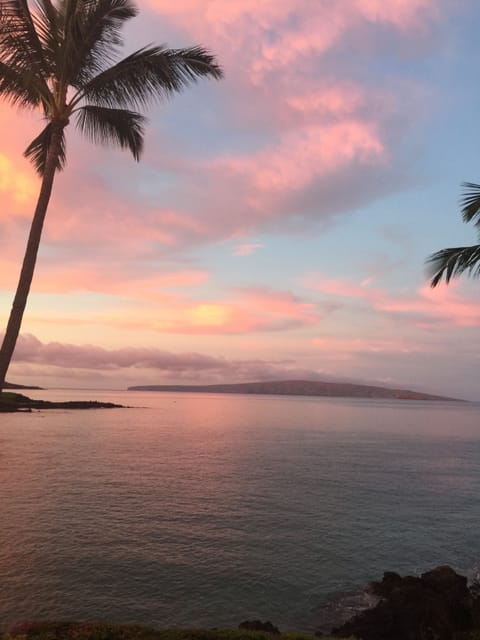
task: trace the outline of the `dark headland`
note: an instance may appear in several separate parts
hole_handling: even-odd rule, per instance
[[[11,390],[11,389],[20,390],[42,390],[43,388],[39,386],[30,386],[13,383],[5,382],[4,387],[4,389]]]
[[[94,409],[117,408],[126,408],[121,405],[108,402],[100,402],[91,400],[85,401],[68,401],[56,402],[33,399],[22,394],[10,391],[5,391],[0,393],[0,413],[29,412],[36,410],[65,409]],[[6,388],[18,388],[25,389],[16,385],[10,385]],[[37,387],[29,387],[33,389]]]
[[[356,398],[385,399],[428,401],[462,401],[454,398],[428,394],[409,390],[366,385],[360,384],[302,380],[285,380],[230,384],[196,385],[144,385],[128,387],[128,390],[141,391],[174,392],[217,393],[242,394],[281,395]]]

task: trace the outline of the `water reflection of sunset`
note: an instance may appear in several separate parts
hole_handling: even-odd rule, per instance
[[[22,620],[65,619],[128,621],[157,626],[234,626],[250,611],[258,618],[267,616],[288,630],[314,624],[315,606],[330,593],[355,579],[363,585],[390,566],[425,571],[441,559],[467,568],[474,565],[479,508],[472,496],[480,494],[479,407],[474,405],[230,395],[88,392],[90,399],[110,400],[143,408],[105,411],[6,414],[0,422],[0,579],[2,587],[0,619],[5,626]],[[85,398],[85,391],[32,391],[53,400]]]

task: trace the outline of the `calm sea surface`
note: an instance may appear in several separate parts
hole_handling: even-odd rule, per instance
[[[480,571],[480,405],[256,396],[125,392],[51,391],[29,393],[33,396],[54,399],[104,399],[142,407],[133,409],[41,412],[0,416],[0,625],[39,619],[87,619],[142,623],[157,626],[234,626],[248,618],[270,619],[282,629],[310,630],[318,628],[324,602],[360,588],[386,571],[419,572],[445,562],[473,577]]]

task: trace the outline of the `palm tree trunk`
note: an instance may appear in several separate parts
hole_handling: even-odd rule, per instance
[[[58,165],[58,159],[61,147],[62,133],[65,125],[61,123],[53,123],[52,133],[44,170],[41,187],[31,227],[19,280],[0,353],[0,393],[5,385],[6,374],[12,358],[19,333],[33,277],[43,225],[52,190],[55,173]]]

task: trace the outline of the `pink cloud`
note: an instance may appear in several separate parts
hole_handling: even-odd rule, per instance
[[[35,292],[65,294],[79,292],[96,292],[127,299],[146,300],[167,300],[172,297],[168,290],[173,288],[178,289],[195,287],[206,282],[208,278],[208,272],[199,270],[168,272],[152,275],[141,275],[138,268],[136,273],[127,273],[125,269],[109,266],[80,265],[72,267],[67,267],[61,270],[57,268],[48,268],[43,265],[38,268],[35,280]],[[0,274],[0,287],[7,287],[10,279]],[[143,271],[149,271],[144,266]]]
[[[249,255],[258,250],[263,248],[265,246],[261,243],[257,242],[252,242],[250,243],[243,243],[236,246],[233,251],[233,255],[238,256],[245,256]]]
[[[438,14],[438,3],[431,0],[390,0],[388,3],[383,0],[357,0],[356,3],[359,11],[369,20],[373,22],[386,22],[403,29],[421,27],[426,17],[436,18]]]
[[[359,87],[352,84],[338,84],[327,87],[316,87],[312,90],[285,97],[280,106],[290,118],[293,124],[298,122],[300,116],[305,123],[306,118],[318,120],[322,118],[331,118],[337,121],[341,118],[349,117],[356,113],[368,103],[368,99],[363,90]]]
[[[413,32],[422,27],[433,32],[439,5],[431,0],[393,0],[387,4],[372,0],[351,0],[316,3],[309,0],[240,0],[187,0],[173,4],[170,0],[149,0],[150,12],[138,20],[140,32],[157,24],[172,25],[186,42],[203,42],[217,54],[226,71],[226,82],[208,86],[213,96],[206,120],[195,114],[196,126],[210,125],[204,134],[216,142],[195,153],[189,145],[191,132],[175,131],[174,108],[152,113],[145,156],[139,168],[126,154],[101,150],[81,141],[72,126],[68,132],[68,166],[58,178],[45,226],[42,254],[63,269],[66,261],[97,262],[118,259],[136,278],[137,260],[182,259],[178,252],[191,246],[229,239],[265,229],[286,230],[292,224],[304,227],[321,223],[394,189],[399,175],[392,130],[399,139],[409,124],[408,113],[416,87],[406,92],[402,82],[381,77],[362,85],[365,80],[345,59],[345,45],[350,46],[353,38],[365,38],[365,25],[385,26],[394,31],[406,47],[411,45]],[[41,124],[34,118],[19,116],[6,107],[0,114],[3,135],[0,144],[0,215],[4,245],[20,237],[12,217],[32,214],[37,182],[31,169],[20,155]],[[247,141],[239,152],[234,141],[244,136]],[[166,113],[174,127],[162,126]],[[67,277],[59,276],[63,287],[67,285]],[[95,268],[84,276],[96,277]],[[215,128],[220,123],[230,134]],[[362,52],[366,64],[371,54]]]
[[[358,51],[367,69],[370,57],[381,55],[366,28],[389,29],[410,53],[418,37],[418,29],[434,34],[439,4],[430,0],[394,0],[386,6],[374,1],[348,0],[341,2],[314,3],[309,0],[286,0],[280,5],[272,0],[191,0],[174,4],[166,0],[149,0],[159,24],[172,24],[182,31],[186,41],[204,43],[216,53],[226,70],[226,81],[215,88],[216,114],[225,114],[225,124],[255,141],[249,150],[238,153],[230,146],[206,157],[185,160],[182,167],[175,165],[186,180],[175,193],[204,224],[201,232],[189,238],[196,243],[255,231],[260,228],[288,228],[290,220],[311,222],[328,218],[372,199],[392,189],[399,176],[395,166],[399,145],[393,146],[392,136],[402,137],[404,129],[410,125],[408,111],[416,108],[413,104],[419,88],[410,82],[407,90],[402,78],[379,77],[364,86],[365,78],[355,70],[358,61],[351,65],[345,62],[345,48],[363,37],[368,46]],[[346,181],[351,185],[348,196],[338,192]]]
[[[137,383],[141,383],[140,375],[147,377],[152,383],[161,381],[163,375],[170,382],[174,381],[181,382],[186,380],[198,383],[199,373],[205,382],[253,380],[291,378],[319,378],[318,371],[301,368],[292,360],[230,359],[193,352],[176,353],[156,348],[127,347],[118,349],[106,349],[87,344],[79,345],[55,342],[43,343],[31,334],[20,335],[11,370],[31,377],[35,374],[40,382],[45,374],[52,375],[51,368],[67,369],[70,380],[82,375],[80,370],[89,370],[93,372],[112,372],[131,369],[137,374]]]
[[[480,305],[476,300],[472,300],[458,293],[456,283],[448,285],[444,284],[434,289],[426,285],[421,286],[414,295],[393,295],[381,289],[370,287],[368,281],[358,285],[347,281],[327,279],[323,280],[320,276],[309,276],[302,282],[305,286],[335,297],[360,299],[367,303],[374,311],[396,315],[403,315],[411,318],[411,322],[418,328],[424,328],[440,323],[452,326],[465,327],[480,326]]]
[[[380,86],[363,87],[348,68],[339,78],[338,71],[324,62],[324,54],[340,50],[365,23],[385,24],[401,32],[422,24],[430,24],[437,14],[436,3],[425,0],[393,0],[387,4],[374,0],[316,3],[306,0],[286,0],[280,5],[272,0],[190,0],[173,4],[168,0],[150,0],[152,11],[184,30],[188,40],[205,42],[215,51],[226,68],[226,81],[217,89],[231,125],[232,112],[238,116],[238,125],[268,132],[259,149],[241,154],[230,148],[207,158],[196,158],[176,150],[178,145],[160,129],[158,139],[149,135],[162,150],[160,154],[153,148],[146,159],[153,169],[170,172],[176,176],[166,196],[161,190],[156,198],[143,193],[140,181],[132,180],[133,163],[116,153],[95,152],[95,166],[91,166],[91,147],[79,142],[72,128],[68,133],[68,164],[66,172],[58,178],[45,232],[45,242],[55,245],[98,243],[128,255],[159,245],[167,253],[181,246],[222,239],[294,216],[329,217],[360,202],[363,190],[352,184],[356,202],[339,203],[339,197],[328,192],[328,186],[350,178],[353,171],[371,190],[363,197],[370,198],[379,190],[378,170],[387,171],[392,160],[387,131],[405,103],[404,91],[397,98],[388,88]],[[33,118],[26,121],[26,139],[20,144],[11,120],[21,121],[7,110],[0,121],[7,133],[3,174],[0,154],[0,196],[2,188],[14,199],[28,196],[28,211],[33,198],[28,165],[24,177],[16,160],[38,127]],[[101,174],[103,166],[116,167],[117,184],[123,189],[122,174],[129,175],[124,195],[112,194],[113,188]],[[366,181],[359,168],[375,169]],[[323,206],[313,208],[311,202],[321,199]],[[235,215],[224,216],[228,206]]]
[[[476,301],[465,298],[456,292],[454,287],[444,284],[434,290],[427,285],[419,289],[416,298],[397,299],[393,298],[386,298],[379,303],[378,307],[382,310],[397,313],[419,313],[427,318],[437,319],[461,327],[469,327],[480,326],[480,304]]]
[[[261,152],[255,156],[237,156],[218,161],[214,164],[226,173],[236,174],[246,178],[260,197],[262,193],[274,194],[279,198],[283,192],[305,188],[317,177],[333,172],[354,161],[377,164],[383,158],[384,148],[373,127],[359,122],[351,121],[327,127],[314,127],[304,130],[300,133],[288,133],[277,147]]]
[[[309,0],[283,0],[281,5],[273,0],[190,0],[176,4],[166,0],[150,0],[151,6],[162,15],[167,16],[191,35],[203,42],[209,42],[228,64],[242,68],[244,74],[258,83],[268,71],[302,64],[300,60],[324,53],[336,45],[339,40],[363,22],[390,25],[399,29],[414,29],[425,24],[426,19],[435,17],[438,6],[433,0],[392,0],[386,3],[379,0],[350,0],[313,3]]]

